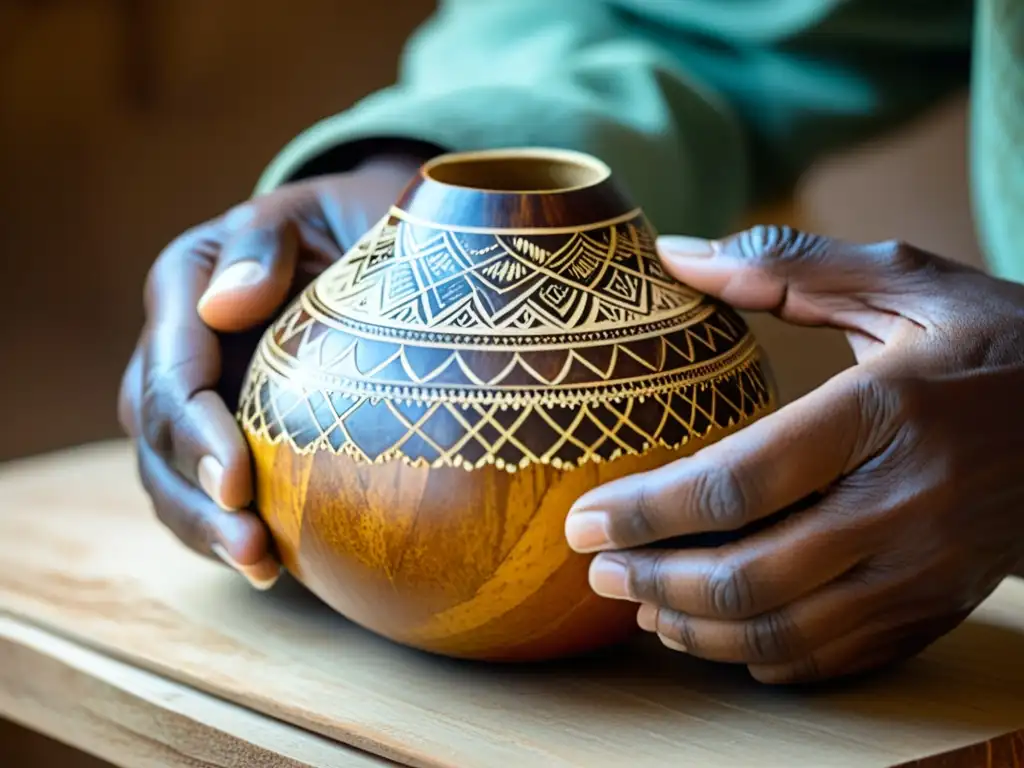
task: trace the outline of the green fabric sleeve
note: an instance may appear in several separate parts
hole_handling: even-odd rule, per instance
[[[974,211],[982,247],[992,272],[1003,278],[1024,283],[1024,3],[1019,0],[985,0],[979,2],[973,72],[971,161]]]
[[[444,0],[435,16],[412,37],[403,56],[398,83],[319,123],[295,139],[272,163],[258,184],[258,193],[333,165],[315,159],[329,157],[337,171],[371,140],[414,140],[451,151],[533,144],[589,151],[605,160],[660,231],[715,237],[735,228],[749,207],[785,191],[815,157],[863,137],[927,105],[957,81],[966,82],[970,19],[959,2],[921,22],[919,14],[893,15],[892,7],[906,5],[908,0],[893,0],[880,15],[877,2],[824,0],[748,0],[735,13],[722,14],[720,0],[661,3],[650,0]]]
[[[398,84],[371,96],[345,112],[320,122],[294,140],[271,164],[257,186],[262,193],[292,178],[304,163],[340,144],[371,138],[412,138],[454,151],[507,146],[536,145],[584,150],[603,158],[659,229],[709,235],[727,230],[747,204],[749,170],[741,124],[707,85],[691,75],[669,51],[633,29],[601,3],[557,0],[447,0],[436,15],[411,38],[404,55]]]

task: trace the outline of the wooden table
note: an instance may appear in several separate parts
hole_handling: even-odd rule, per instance
[[[581,766],[745,765],[774,766],[993,765],[1024,765],[1024,645],[1024,581],[1009,579],[963,626],[897,672],[833,689],[804,692],[775,690],[755,684],[741,668],[711,665],[668,652],[650,639],[604,657],[541,667],[494,668],[427,657],[378,639],[333,614],[291,581],[267,593],[254,593],[235,575],[186,551],[155,522],[136,480],[129,446],[114,442],[0,466],[0,715],[122,766],[494,766]]]

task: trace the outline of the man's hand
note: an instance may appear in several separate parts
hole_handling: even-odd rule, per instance
[[[638,622],[669,646],[706,659],[745,664],[757,680],[775,683],[810,681],[860,672],[913,655],[964,620],[1024,558],[1024,289],[902,244],[855,245],[786,229],[759,228],[717,243],[665,237],[661,243],[664,263],[676,278],[741,309],[773,312],[787,322],[844,329],[859,362],[810,394],[690,457],[595,489],[578,500],[565,523],[569,544],[581,551],[601,551],[591,566],[591,585],[600,595],[639,602]],[[764,529],[718,548],[680,550],[649,548],[654,542],[691,533],[735,530],[786,510],[794,510]]]
[[[136,443],[140,476],[159,517],[186,545],[205,555],[215,555],[240,572],[258,589],[270,588],[281,570],[272,553],[268,533],[259,517],[246,509],[254,497],[248,448],[233,415],[244,373],[262,333],[286,303],[335,260],[382,216],[416,171],[418,157],[375,159],[354,171],[293,184],[242,205],[182,235],[161,254],[150,271],[145,290],[146,323],[122,382],[118,411],[122,425]]]

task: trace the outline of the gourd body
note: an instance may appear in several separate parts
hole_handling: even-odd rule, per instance
[[[571,552],[564,539],[564,519],[573,501],[598,484],[663,465],[744,426],[774,407],[774,387],[762,352],[738,313],[672,280],[661,268],[648,222],[617,188],[607,168],[589,156],[551,150],[508,150],[445,156],[428,163],[387,216],[292,304],[262,339],[244,386],[238,415],[254,457],[258,508],[270,529],[285,567],[325,602],[355,622],[400,643],[443,655],[498,661],[551,659],[619,642],[635,630],[635,605],[594,596],[587,583],[588,557]]]

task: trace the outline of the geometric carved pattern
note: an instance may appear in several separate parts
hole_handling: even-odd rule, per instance
[[[594,226],[585,231],[485,234],[408,222],[395,210],[288,308],[264,337],[243,388],[239,417],[249,432],[271,442],[286,441],[299,453],[329,449],[369,463],[400,459],[415,465],[475,468],[489,463],[510,471],[537,462],[563,468],[643,452],[654,446],[676,448],[713,429],[748,421],[770,405],[771,389],[758,347],[740,317],[732,310],[674,281],[660,268],[650,231],[640,215]]]
[[[527,334],[613,329],[677,317],[701,303],[701,296],[668,277],[655,257],[650,229],[633,219],[592,230],[550,235],[500,235],[438,229],[397,220],[374,230],[374,235],[316,286],[316,294],[326,312],[395,328],[457,333],[466,330],[518,337]]]

